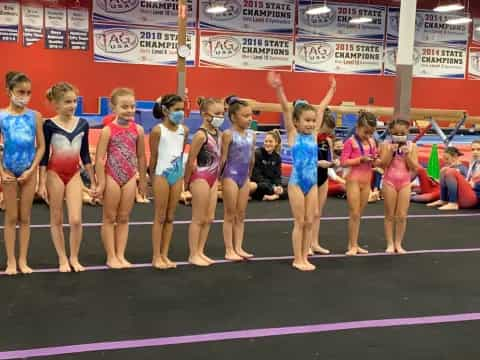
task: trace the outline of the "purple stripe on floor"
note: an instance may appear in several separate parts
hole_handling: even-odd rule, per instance
[[[479,217],[480,213],[457,213],[453,214],[414,214],[408,215],[408,219],[439,218],[462,218]],[[281,222],[289,222],[293,221],[293,218],[253,218],[251,219],[245,219],[245,222],[250,223],[258,223]],[[322,221],[333,221],[348,220],[349,216],[335,216],[331,217],[322,217]],[[152,225],[152,221],[147,221],[137,222],[133,221],[128,224],[134,226]],[[367,220],[383,219],[385,215],[368,215],[361,218]],[[32,224],[30,228],[50,228],[50,224]],[[83,227],[98,227],[102,225],[102,223],[83,223]],[[186,225],[192,222],[189,220],[178,220],[173,223],[179,225]],[[223,223],[223,219],[218,219],[213,221],[216,223]],[[63,227],[68,227],[68,224],[64,224]],[[0,229],[4,228],[3,224]]]
[[[438,249],[418,250],[408,251],[405,255],[391,254],[383,252],[374,252],[362,255],[358,255],[355,257],[391,256],[405,256],[419,254],[431,254],[454,253],[459,253],[480,252],[480,248],[463,248],[461,249]],[[249,259],[246,263],[250,262],[269,261],[289,260],[293,259],[293,256],[277,256],[275,257],[256,257]],[[309,257],[316,259],[342,258],[351,257],[344,254],[330,254],[328,255],[314,255]],[[102,265],[98,266],[89,266],[85,267],[85,271],[90,271],[109,270],[108,266]],[[34,273],[54,273],[59,272],[57,268],[46,268],[44,269],[38,269],[34,270]],[[132,269],[141,268],[150,268],[152,263],[141,263],[139,264],[132,264]],[[233,263],[232,261],[221,259],[216,259],[215,264]],[[189,262],[177,262],[178,266],[192,265]],[[3,272],[0,272],[0,276],[7,275]]]
[[[420,325],[453,323],[455,322],[476,321],[480,320],[480,313],[464,313],[464,314],[403,318],[357,321],[297,326],[274,328],[253,329],[182,336],[163,337],[137,340],[129,340],[62,346],[49,347],[21,350],[6,351],[0,352],[0,359],[17,359],[21,358],[51,356],[80,353],[96,351],[105,351],[151,347],[159,347],[172,345],[244,339],[292,335],[370,328],[377,328]]]

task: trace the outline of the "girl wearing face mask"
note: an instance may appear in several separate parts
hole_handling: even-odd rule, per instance
[[[224,108],[221,100],[212,98],[200,98],[198,102],[203,122],[192,140],[185,171],[184,181],[186,190],[190,190],[192,194],[192,220],[189,229],[189,245],[190,253],[188,261],[196,266],[208,266],[214,263],[204,252],[210,226],[214,219],[217,200],[217,193],[221,151],[221,135],[219,129],[224,120]]]
[[[171,94],[162,96],[161,101],[156,103],[153,109],[153,116],[164,121],[153,129],[150,135],[150,148],[151,152],[150,163],[150,173],[152,177],[152,185],[154,194],[155,212],[152,230],[153,253],[152,262],[153,267],[160,269],[175,268],[176,264],[168,258],[168,254],[173,231],[174,214],[179,201],[182,188],[184,171],[183,160],[184,147],[188,139],[188,128],[182,124],[184,120],[184,101],[179,95]]]
[[[223,170],[222,177],[222,184],[224,207],[224,216],[223,233],[226,251],[225,257],[227,260],[238,261],[250,258],[254,256],[243,249],[244,227],[245,214],[249,196],[249,179],[253,168],[256,137],[255,133],[248,128],[252,119],[252,110],[248,103],[235,97],[231,97],[228,102],[229,106],[228,110],[230,118],[233,124],[231,129],[224,132],[222,137],[221,166]]]
[[[252,198],[256,200],[266,200],[268,201],[277,200],[284,192],[283,188],[281,184],[282,179],[281,166],[281,158],[280,154],[281,148],[281,139],[279,130],[272,130],[266,134],[263,147],[259,148],[255,151],[255,160],[252,177],[251,176],[250,189]]]
[[[10,101],[8,107],[0,111],[0,129],[4,147],[0,164],[0,170],[5,206],[5,218],[4,235],[7,259],[6,274],[11,275],[17,274],[17,263],[15,255],[16,228],[19,224],[19,234],[20,244],[18,266],[21,273],[28,274],[33,271],[28,265],[27,260],[30,235],[30,221],[31,211],[37,180],[37,170],[45,149],[45,142],[43,132],[43,122],[40,114],[27,108],[31,95],[31,81],[25,74],[17,72],[9,72],[6,76],[6,88]]]
[[[411,180],[419,167],[417,156],[416,145],[407,140],[409,129],[409,122],[402,119],[395,119],[390,124],[391,141],[387,141],[382,144],[380,148],[380,159],[381,165],[385,170],[383,178],[383,190],[385,209],[384,223],[385,235],[387,245],[386,252],[402,254],[406,252],[402,245],[404,236],[406,229],[408,210],[410,204]]]
[[[81,160],[91,180],[90,187],[90,194],[94,199],[96,195],[96,184],[90,158],[88,141],[89,127],[87,120],[74,116],[77,103],[77,90],[71,85],[67,83],[58,83],[50,88],[47,92],[46,97],[56,108],[57,115],[45,121],[43,125],[45,138],[46,150],[41,163],[39,193],[50,206],[50,215],[51,235],[57,253],[60,272],[70,272],[72,267],[75,272],[83,271],[84,267],[80,263],[78,258],[82,236],[82,182],[80,174],[80,160]],[[70,259],[67,258],[63,231],[63,203],[65,199],[67,205],[70,228]]]
[[[143,196],[146,192],[146,160],[145,156],[144,129],[134,121],[136,103],[133,90],[126,88],[118,88],[113,91],[110,99],[113,112],[116,116],[115,120],[102,129],[96,152],[95,167],[98,184],[98,194],[103,197],[103,214],[102,237],[107,257],[107,266],[116,269],[132,267],[125,257],[128,238],[129,216],[134,205],[137,185],[136,176],[137,171],[140,177],[139,184],[139,191]]]
[[[341,165],[347,168],[346,185],[347,198],[349,209],[348,238],[348,249],[346,253],[348,255],[365,254],[369,252],[358,245],[358,241],[361,216],[367,203],[371,188],[372,174],[372,167],[379,163],[377,159],[377,149],[375,143],[372,137],[376,129],[376,119],[373,114],[365,112],[361,112],[358,119],[356,129],[354,135],[345,141],[341,159]]]

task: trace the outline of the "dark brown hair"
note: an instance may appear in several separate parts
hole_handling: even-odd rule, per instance
[[[172,107],[177,103],[185,101],[179,95],[175,94],[168,94],[161,97],[161,101],[155,103],[152,112],[153,110],[153,116],[158,119],[164,119],[166,115],[165,110],[169,110]]]
[[[266,136],[272,136],[276,142],[276,145],[274,151],[278,154],[280,154],[281,150],[281,143],[282,143],[280,131],[278,129],[274,129],[267,132]]]
[[[376,128],[377,124],[377,120],[375,115],[373,113],[364,111],[363,110],[359,112],[359,116],[357,122],[357,127],[371,127]]]
[[[27,75],[21,72],[11,71],[6,73],[5,80],[6,88],[11,91],[12,90],[19,84],[25,82],[31,83],[31,81]]]

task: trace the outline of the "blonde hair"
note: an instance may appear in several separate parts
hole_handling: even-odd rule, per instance
[[[47,90],[46,95],[47,100],[50,102],[57,102],[62,100],[65,94],[69,92],[73,92],[78,95],[78,90],[71,84],[67,82],[60,82],[55,84]]]
[[[135,97],[135,94],[133,90],[129,88],[115,88],[112,92],[110,98],[110,100],[111,104],[115,106],[117,103],[119,97],[124,96],[130,96]]]
[[[207,97],[200,97],[197,99],[197,103],[199,106],[200,112],[205,112],[208,110],[209,106],[217,103],[222,104],[223,104],[223,101],[220,99],[211,97],[205,98]]]

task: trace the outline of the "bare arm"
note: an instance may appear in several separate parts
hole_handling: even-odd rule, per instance
[[[97,179],[97,183],[99,196],[103,196],[103,194],[105,187],[106,180],[105,167],[105,158],[107,153],[107,149],[110,137],[110,131],[109,127],[104,127],[102,130],[97,147],[96,151],[95,170],[96,175]]]
[[[417,149],[416,144],[412,144],[411,147],[411,148],[406,157],[407,167],[408,165],[409,170],[414,171],[412,172],[417,172],[417,171],[419,167]]]
[[[160,141],[161,135],[161,130],[160,126],[156,126],[152,131],[150,134],[150,155],[149,168],[151,179],[155,174],[155,170],[158,158],[158,146]]]
[[[207,138],[204,131],[198,131],[193,137],[185,169],[184,181],[185,189],[189,188],[190,179],[192,174],[194,170],[195,162],[200,151]]]
[[[323,117],[325,109],[327,108],[334,96],[336,91],[336,80],[334,76],[330,76],[329,79],[330,83],[330,87],[326,94],[322,100],[318,107],[317,115],[316,130],[318,131],[320,128],[323,121]]]
[[[223,173],[223,170],[227,159],[229,148],[230,145],[232,140],[232,136],[231,132],[228,130],[222,134],[222,144],[221,155],[220,168]]]
[[[387,143],[382,143],[380,146],[380,162],[379,166],[383,168],[387,168],[390,164],[393,158],[393,151],[394,147]]]
[[[137,155],[138,161],[139,183],[139,191],[141,195],[146,196],[146,166],[145,143],[145,136],[143,126],[137,125],[138,136],[137,143]]]
[[[256,138],[256,134],[253,134],[252,150],[250,159],[249,172],[249,179],[251,178],[253,170],[255,163],[255,156]]]

